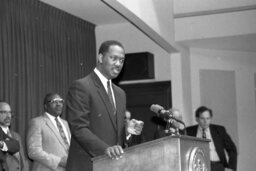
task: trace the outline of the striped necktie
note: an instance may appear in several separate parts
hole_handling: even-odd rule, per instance
[[[206,133],[204,127],[202,130],[202,138],[206,139],[207,138]]]
[[[111,87],[110,82],[108,79],[107,83],[107,87],[108,93],[107,91],[109,99],[113,110],[114,114],[116,114],[116,108],[114,102],[113,95],[110,85]]]
[[[62,126],[57,117],[56,116],[55,120],[60,134],[67,148],[69,147],[69,144],[67,138],[65,134]]]

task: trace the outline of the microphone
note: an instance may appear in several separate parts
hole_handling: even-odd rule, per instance
[[[173,117],[172,113],[168,110],[166,110],[161,106],[157,104],[152,104],[150,108],[151,111],[157,114],[157,116],[162,117],[164,119],[168,120],[173,118]]]
[[[185,123],[181,120],[177,118],[179,116],[174,116],[174,112],[173,114],[172,110],[166,110],[161,106],[157,104],[152,104],[150,108],[151,111],[157,114],[158,117],[162,117],[163,119],[167,121],[172,119],[184,125],[185,127]]]

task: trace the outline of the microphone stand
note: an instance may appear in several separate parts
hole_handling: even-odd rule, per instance
[[[174,119],[169,119],[168,118],[167,123],[165,130],[165,133],[172,135],[180,135],[179,130],[179,128],[176,128],[172,127],[172,123],[174,122]]]
[[[182,124],[184,128],[183,127],[184,133],[184,135],[188,134],[186,132],[186,126],[184,122],[172,116],[172,115],[171,111],[168,111],[169,115],[169,117],[170,118],[166,119],[167,123],[165,131],[166,130],[168,131],[165,133],[170,133],[172,135],[180,135],[179,129],[180,130],[178,127],[172,129],[176,129],[175,130],[174,132],[171,131],[172,125],[172,124],[174,121],[178,122]]]

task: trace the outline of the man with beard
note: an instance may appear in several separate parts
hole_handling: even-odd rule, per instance
[[[24,171],[29,169],[28,165],[28,161],[25,155],[24,150],[22,144],[21,138],[19,134],[13,131],[10,131],[9,127],[10,127],[13,115],[11,109],[10,105],[8,103],[1,101],[0,104],[0,171],[7,171],[5,170],[12,171]]]
[[[122,146],[124,145],[125,137],[124,115],[126,110],[126,96],[124,91],[110,81],[118,76],[123,66],[125,58],[125,52],[122,44],[116,41],[112,40],[110,41],[106,41],[101,44],[97,58],[97,65],[93,72],[92,72],[87,76],[74,82],[69,89],[67,97],[67,118],[70,125],[71,132],[72,134],[71,143],[67,165],[67,171],[92,171],[92,163],[91,158],[96,156],[105,154],[114,159],[120,158],[123,154]],[[135,123],[131,124],[128,124],[132,129],[133,134],[140,134],[142,130],[142,127],[133,127]]]
[[[33,161],[32,171],[53,171],[51,170],[60,171],[65,171],[70,141],[71,136],[68,124],[64,119],[60,118],[63,109],[64,101],[61,96],[55,93],[50,93],[45,96],[44,101],[44,107],[45,111],[43,115],[33,118],[30,122],[28,130],[27,139],[27,148],[29,156]]]

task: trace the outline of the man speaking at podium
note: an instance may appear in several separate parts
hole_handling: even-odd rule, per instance
[[[91,158],[105,154],[113,159],[118,159],[123,156],[123,151],[122,147],[126,138],[125,136],[124,117],[126,109],[126,96],[124,91],[110,81],[118,76],[123,66],[125,58],[125,52],[122,44],[116,41],[105,41],[101,44],[97,58],[97,65],[93,72],[92,72],[87,76],[74,82],[69,89],[67,97],[67,117],[70,127],[72,136],[66,170],[71,171],[89,171],[93,170]],[[142,126],[136,128],[134,127],[135,123],[128,124],[131,128],[133,134],[139,135],[142,130]]]

